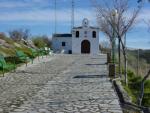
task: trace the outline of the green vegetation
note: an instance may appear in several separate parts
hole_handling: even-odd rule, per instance
[[[138,66],[137,68],[138,62],[138,51],[136,50],[129,50],[127,51],[128,67],[128,73],[127,71],[128,79],[128,86],[125,85],[124,80],[123,78],[122,83],[122,84],[124,88],[128,94],[131,98],[133,103],[137,104],[137,100],[139,96],[140,92],[141,84],[141,82],[143,78],[147,73],[150,66],[150,50],[139,50],[139,69],[138,74],[137,76],[137,72]],[[144,95],[142,103],[142,106],[149,107],[150,107],[150,79],[146,80],[145,82]],[[121,67],[122,76],[124,76],[124,71],[123,66],[124,68],[124,64],[122,61],[121,63],[122,69]],[[118,73],[118,65],[116,68],[116,73]],[[121,56],[121,59],[123,59],[123,56]],[[117,54],[116,57],[117,59]],[[117,65],[117,60],[116,63]]]
[[[148,63],[150,64],[150,50],[144,50],[140,49],[139,52],[139,58],[143,59]],[[135,57],[137,57],[138,52],[136,51],[138,50],[131,50],[133,51],[129,50],[128,49],[128,53]]]
[[[27,66],[27,62],[30,60],[28,56],[22,51],[16,51],[16,56],[21,62],[25,62]]]
[[[27,43],[30,43],[26,40],[20,39],[19,41],[14,40],[14,38],[10,38],[8,37],[4,34],[0,34],[0,55],[4,57],[3,59],[4,63],[4,67],[0,66],[0,74],[4,73],[2,72],[7,72],[13,70],[15,66],[16,67],[20,66],[22,63],[26,63],[26,62],[19,59],[22,57],[16,57],[19,55],[15,53],[18,52],[18,51],[25,54],[23,55],[27,57],[26,58],[31,59],[30,61],[32,60],[33,62],[33,59],[40,55],[41,51],[40,50],[44,50],[44,47],[50,47],[51,45],[50,41],[46,36],[44,37],[34,37],[33,39],[33,43],[29,44]],[[42,55],[48,54],[46,53],[48,52],[44,52],[42,51]],[[16,65],[13,64],[15,63]]]
[[[142,79],[142,78],[141,76],[137,76],[130,70],[128,70],[128,86],[125,85],[123,81],[122,82],[122,86],[123,84],[124,88],[132,99],[132,102],[137,104],[137,100],[140,93],[140,87]],[[145,84],[144,95],[142,103],[143,107],[144,106],[150,107],[150,80],[146,80]]]
[[[47,38],[49,37],[45,36],[37,36],[39,37],[34,37],[33,40],[34,45],[39,48],[42,48],[46,46],[50,48],[51,48],[51,40]]]
[[[141,76],[145,76],[146,75],[148,70],[150,67],[150,50],[139,50],[139,63],[138,61],[138,50],[129,50],[127,51],[128,65],[128,69],[132,70],[136,75],[137,73],[137,68],[138,70],[138,75]],[[139,64],[139,67],[138,65]]]
[[[15,64],[9,63],[6,62],[3,56],[4,55],[0,55],[0,69],[2,70],[3,76],[5,71],[9,71],[13,69],[15,69]]]

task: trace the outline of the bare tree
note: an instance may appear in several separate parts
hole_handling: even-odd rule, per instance
[[[110,42],[108,41],[101,41],[100,46],[103,48],[108,48],[109,50],[110,46]]]
[[[131,14],[131,9],[130,9],[128,4],[128,0],[113,0],[112,3],[108,3],[111,1],[105,1],[103,5],[99,4],[98,4],[97,0],[94,0],[95,6],[97,10],[97,17],[98,23],[105,23],[105,25],[107,25],[107,32],[109,32],[109,34],[112,34],[112,31],[113,29],[118,40],[118,49],[119,57],[119,74],[121,74],[121,66],[120,53],[121,47],[122,45],[124,59],[124,63],[125,71],[124,75],[125,79],[125,83],[127,84],[127,60],[126,49],[125,45],[123,41],[123,37],[127,35],[126,34],[132,27],[141,8],[142,7],[137,7],[136,10],[135,8]],[[99,24],[100,27],[104,27],[104,25],[103,24]],[[128,14],[129,16],[126,15]],[[106,29],[105,31],[106,34]],[[129,14],[130,12],[130,16]],[[113,14],[114,13],[116,14]]]
[[[25,29],[21,31],[22,37],[25,41],[26,40],[30,37],[30,34],[29,29]]]
[[[148,78],[150,75],[150,70],[149,70],[146,76],[142,79],[141,83],[140,94],[138,100],[138,105],[141,106],[142,104],[142,102],[144,94],[144,86],[145,82]],[[150,20],[148,22],[144,22],[148,25],[148,30],[150,33]],[[138,0],[138,3],[144,2],[144,0]],[[150,2],[150,0],[146,0],[149,2]]]
[[[141,3],[143,3],[147,1],[150,3],[150,0],[138,0],[136,1],[140,4]],[[144,19],[144,21],[148,26],[148,30],[150,33],[150,21],[149,19],[147,23]]]
[[[111,47],[112,47],[113,37],[113,30],[111,26],[109,24],[105,19],[102,19],[97,21],[100,29],[100,31],[102,31],[109,39]]]
[[[138,105],[140,105],[141,107],[143,97],[144,95],[144,85],[146,80],[150,75],[150,69],[147,74],[143,79],[141,82],[141,90],[138,100]]]
[[[16,29],[18,30],[13,30],[9,32],[9,34],[10,38],[11,38],[16,41],[21,41],[22,39],[26,40],[30,37],[29,30],[28,29],[22,30],[24,29]]]
[[[144,0],[137,0],[138,3],[140,3],[144,1]],[[150,2],[150,0],[146,0],[146,1]]]

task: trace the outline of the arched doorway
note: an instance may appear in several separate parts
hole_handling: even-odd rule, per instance
[[[89,54],[90,52],[90,42],[87,40],[83,40],[81,44],[81,53],[85,54]]]

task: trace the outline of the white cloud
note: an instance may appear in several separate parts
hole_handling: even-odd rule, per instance
[[[30,6],[32,5],[20,2],[15,2],[17,3],[11,2],[4,2],[0,3],[0,8],[10,8],[23,7]]]
[[[31,10],[17,11],[12,11],[11,13],[11,9],[9,12],[1,12],[0,20],[1,22],[5,21],[26,21],[49,22],[53,22],[55,21],[54,14],[55,11],[54,10],[49,8],[50,9],[46,9],[38,8],[41,6],[54,5],[53,2],[53,0],[21,0],[21,2],[17,1],[10,1],[12,2],[6,0],[6,2],[1,2],[0,4],[0,8],[28,8],[26,7],[31,8]],[[91,24],[95,24],[96,22],[95,14],[93,9],[90,10],[86,8],[83,9],[81,8],[79,9],[75,9],[75,19],[76,23],[81,22],[83,18],[88,18],[90,21],[91,19]],[[57,21],[60,22],[70,22],[71,18],[71,9],[69,8],[64,8],[60,10],[57,10]],[[143,22],[141,21],[144,19],[146,21],[150,20],[150,9],[143,9],[141,13],[139,15],[137,19],[136,27],[147,27],[147,25]],[[62,0],[62,2],[66,2],[68,0]],[[128,17],[130,17],[130,11],[128,14]]]
[[[13,13],[7,12],[1,13],[0,20],[1,21],[44,21],[42,22],[46,21],[53,22],[55,21],[55,19],[54,15],[55,11],[50,9],[46,9],[44,10],[34,10],[30,11],[16,12],[11,12]],[[92,12],[93,11],[89,11],[85,9],[79,9],[75,11],[75,21],[80,21],[84,18],[87,18],[91,20],[94,20],[94,16],[95,17]],[[71,19],[71,11],[70,11],[66,9],[62,9],[64,10],[58,10],[56,11],[57,15],[57,21],[60,22],[69,22]]]
[[[22,8],[28,8],[26,7],[31,8],[35,7],[34,6],[38,7],[39,6],[44,6],[48,5],[48,6],[52,5],[52,4],[51,0],[44,0],[44,3],[43,0],[22,0],[18,1],[20,0],[16,1],[11,1],[7,0],[0,3],[0,8],[3,9],[7,9]]]

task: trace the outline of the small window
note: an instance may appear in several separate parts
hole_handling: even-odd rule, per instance
[[[71,54],[72,54],[72,50],[69,50],[68,53]]]
[[[93,38],[96,38],[96,31],[93,31],[92,36],[93,34]]]
[[[76,31],[76,36],[78,39],[79,35],[79,31]]]
[[[62,42],[62,46],[66,46],[66,43],[64,42]]]

